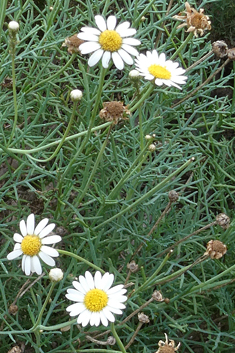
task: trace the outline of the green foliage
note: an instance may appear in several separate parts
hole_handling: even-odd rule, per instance
[[[158,340],[164,340],[164,332],[177,343],[181,342],[180,353],[233,353],[235,340],[234,301],[234,244],[233,237],[234,221],[226,230],[215,224],[181,242],[191,233],[215,221],[215,217],[222,212],[233,218],[235,204],[234,141],[234,115],[235,97],[233,93],[234,74],[231,62],[215,75],[215,71],[224,63],[212,54],[208,32],[197,39],[183,29],[176,29],[179,22],[172,18],[184,9],[184,1],[174,1],[170,10],[166,1],[84,1],[77,0],[49,1],[17,0],[11,2],[3,1],[0,5],[1,46],[0,51],[0,108],[0,228],[1,232],[0,327],[1,352],[6,352],[16,345],[25,345],[25,352],[56,353],[81,351],[114,353],[122,349],[119,345],[103,347],[92,342],[86,337],[105,332],[104,326],[80,328],[73,324],[68,332],[59,330],[70,319],[66,309],[70,302],[64,297],[73,280],[91,269],[86,262],[61,253],[56,265],[64,271],[64,279],[56,284],[45,310],[41,310],[51,286],[48,276],[48,266],[44,265],[45,276],[35,282],[17,302],[19,311],[14,315],[9,313],[8,308],[28,278],[22,272],[19,259],[8,261],[6,256],[13,248],[13,234],[19,231],[19,221],[34,212],[38,221],[46,217],[57,225],[56,232],[64,238],[57,248],[70,252],[115,275],[115,284],[125,283],[128,272],[127,266],[139,246],[144,245],[134,258],[141,270],[130,275],[129,298],[122,317],[116,316],[116,330],[125,347],[138,326],[137,314],[121,325],[117,325],[150,299],[154,290],[161,290],[163,296],[171,301],[152,302],[142,310],[150,319],[150,324],[144,324],[128,351],[151,353],[158,351]],[[154,48],[176,61],[184,68],[188,68],[205,56],[204,60],[187,71],[188,81],[180,90],[173,87],[157,86],[141,78],[138,92],[128,75],[132,67],[126,65],[123,71],[117,70],[114,65],[105,70],[98,64],[94,69],[87,66],[88,55],[69,54],[63,45],[64,39],[76,33],[84,26],[95,26],[95,14],[115,14],[119,22],[130,21],[137,30],[136,38],[142,40],[138,50],[143,53]],[[131,118],[111,127],[111,123],[102,121],[98,115],[103,103],[114,100],[123,102],[132,112]],[[228,251],[223,259],[198,261],[205,252],[207,241],[217,238],[227,245]],[[9,53],[10,46],[7,25],[13,19],[20,23],[15,56]],[[178,201],[173,203],[153,232],[149,234],[169,202],[168,195],[169,190],[176,190],[180,196]],[[83,91],[83,98],[77,107],[70,99],[70,93],[74,88]],[[219,8],[221,0],[202,1],[201,7]],[[34,335],[31,329],[42,313],[41,332]],[[175,249],[171,255],[161,254],[170,247]],[[153,153],[147,149],[151,142],[157,146]],[[6,78],[13,78],[13,87],[6,85]],[[227,14],[231,2],[219,15]],[[219,20],[212,12],[212,23]],[[30,278],[30,283],[38,277],[35,273]],[[106,341],[108,334],[97,339]],[[153,136],[150,141],[145,139],[145,135]]]

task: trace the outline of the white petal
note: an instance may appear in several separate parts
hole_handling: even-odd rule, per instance
[[[19,250],[15,250],[11,252],[7,255],[7,259],[10,260],[12,260],[18,257],[23,253],[21,249],[17,249]]]
[[[45,218],[41,220],[36,227],[34,231],[34,234],[37,235],[44,229],[47,224],[49,220],[48,218]]]
[[[30,256],[26,256],[25,259],[25,263],[24,265],[25,269],[25,273],[27,276],[30,275],[31,271],[31,260]]]
[[[124,35],[126,31],[130,26],[130,23],[127,21],[125,22],[124,22],[118,25],[115,30],[121,37],[123,33]]]
[[[99,314],[96,312],[92,312],[91,315],[90,321],[90,325],[93,326],[97,323],[95,322],[99,322],[100,321],[100,317]],[[95,326],[97,326],[100,324],[98,323],[99,324]],[[97,318],[97,313],[98,315],[98,316]]]
[[[25,261],[27,256],[25,255],[23,255],[22,260],[22,262],[21,267],[23,272],[25,272]]]
[[[104,31],[107,29],[105,20],[104,19],[101,15],[97,15],[96,17],[95,15],[95,21],[99,30],[103,32]]]
[[[95,66],[101,58],[103,54],[103,49],[99,49],[95,51],[91,56],[88,61],[88,65],[91,67]]]
[[[122,315],[123,312],[119,309],[108,306],[107,305],[107,309],[111,312],[115,314]]]
[[[94,282],[93,277],[89,271],[87,271],[85,272],[85,276],[87,283],[87,284],[89,287],[89,289],[94,289]]]
[[[110,30],[114,30],[115,26],[116,26],[117,20],[115,16],[109,16],[107,20],[107,29]]]
[[[85,295],[79,291],[75,290],[77,289],[70,288],[67,290],[67,294],[71,294],[76,295],[76,301],[81,302],[83,302]]]
[[[101,312],[96,312],[95,315],[95,325],[96,327],[99,326],[101,320],[100,313]]]
[[[20,226],[20,230],[22,235],[25,236],[27,235],[27,231],[26,224],[24,220],[21,220],[19,226]]]
[[[123,38],[122,44],[123,43],[128,45],[132,45],[136,46],[141,44],[141,43],[138,39],[132,38]]]
[[[119,33],[123,38],[132,36],[136,34],[136,29],[132,28],[130,28],[126,30],[124,34],[123,32],[122,35]]]
[[[102,275],[101,275],[100,271],[96,271],[94,278],[95,289],[96,288],[100,289],[98,288],[100,288],[100,284],[102,279]]]
[[[89,286],[84,276],[80,275],[79,278],[80,283],[81,285],[84,289],[86,293],[90,290],[89,287]]]
[[[115,65],[117,69],[122,70],[124,67],[124,63],[122,59],[118,53],[117,52],[113,52],[112,54],[112,58]]]
[[[78,317],[77,322],[78,324],[82,324],[83,327],[87,325],[89,321],[91,316],[91,312],[87,310],[85,310],[85,311],[81,313]]]
[[[36,255],[32,257],[31,261],[33,265],[34,271],[39,275],[43,274],[42,273],[42,269],[39,258],[38,259],[38,255],[37,257]]]
[[[106,282],[103,282],[104,277],[103,276],[102,283],[103,281],[102,287],[102,288],[105,292],[110,288],[113,283],[114,279],[114,275],[113,274],[109,274],[109,275],[105,281]]]
[[[78,38],[83,40],[90,41],[98,42],[98,36],[91,33],[83,32],[85,33],[80,33],[78,37]]]
[[[155,81],[155,84],[159,86],[161,86],[163,83],[162,79],[158,79],[158,77]]]
[[[86,294],[86,291],[78,281],[73,281],[72,283],[75,288],[80,292],[83,294]]]
[[[79,47],[79,49],[83,55],[90,53],[96,50],[101,48],[100,44],[97,42],[85,42],[87,43],[82,43]]]
[[[38,255],[39,255],[39,256],[43,261],[44,262],[48,265],[51,266],[55,266],[55,262],[53,258],[52,258],[48,255],[40,251]]]
[[[101,321],[104,326],[108,326],[108,321],[106,317],[101,310],[100,315],[100,317]]]
[[[74,293],[67,293],[66,296],[66,298],[72,301],[79,302],[77,303],[82,303],[84,299],[84,296],[79,295]]]
[[[119,49],[118,52],[121,57],[128,65],[132,65],[134,61],[133,60],[131,56],[125,51],[123,49]]]
[[[111,57],[111,53],[109,51],[105,51],[103,56],[102,59],[102,65],[104,68],[108,68],[110,59]]]
[[[118,292],[123,289],[124,285],[122,284],[118,285],[117,285],[109,289],[107,292],[108,295],[113,294],[117,292]],[[124,293],[127,291],[126,289]]]
[[[81,31],[91,34],[98,35],[98,37],[101,33],[97,28],[91,27],[83,27],[82,26]],[[81,37],[79,37],[80,33],[79,32],[77,36],[79,38]]]
[[[85,308],[84,304],[80,303],[76,303],[74,304],[73,304],[67,307],[66,310],[66,311],[71,313],[69,314],[72,316],[74,316],[78,315],[87,309]]]
[[[48,225],[38,234],[40,238],[42,238],[46,236],[50,233],[51,233],[51,231],[55,228],[55,224],[53,223],[52,223]]]
[[[114,322],[115,321],[115,317],[114,316],[107,308],[106,306],[102,311],[105,316],[110,322]]]
[[[123,300],[120,300],[120,298],[115,298],[109,299],[108,303],[107,305],[113,308],[121,309],[125,309],[126,306],[125,305],[121,303],[121,301],[124,302],[128,299],[127,298],[126,296]]]
[[[110,281],[111,283],[109,287],[112,285],[114,279],[114,275],[113,274],[109,274],[107,271],[103,276],[100,283],[99,282],[99,287],[96,287],[103,290],[106,290],[104,289],[107,283],[109,284]]]
[[[139,55],[139,52],[134,48],[127,44],[123,43],[121,47],[123,49],[127,52],[132,55],[137,56]]]
[[[19,242],[17,243],[21,243],[23,239],[23,238],[20,234],[16,233],[15,233],[13,237],[14,241]]]
[[[41,238],[41,243],[45,245],[46,244],[54,244],[60,242],[62,238],[58,235],[53,235],[51,236],[46,237],[42,239]]]
[[[58,257],[59,255],[58,251],[55,249],[51,247],[46,246],[42,245],[44,246],[41,246],[40,250],[50,256],[54,257]]]
[[[14,249],[12,250],[20,250],[21,248],[21,244],[20,243],[16,243],[14,246]]]
[[[33,213],[31,214],[27,217],[27,234],[32,235],[34,234],[35,224],[35,217]]]

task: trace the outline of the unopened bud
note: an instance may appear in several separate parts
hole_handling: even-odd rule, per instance
[[[83,95],[82,91],[77,89],[73,90],[72,90],[70,94],[70,97],[72,101],[78,101],[82,99]]]
[[[156,145],[154,144],[150,144],[148,148],[148,150],[152,152],[156,150]]]
[[[10,23],[9,21],[8,28],[11,32],[13,32],[17,33],[19,30],[19,23],[15,21],[11,21]]]
[[[58,268],[53,268],[55,269],[51,269],[49,273],[49,277],[51,281],[56,282],[58,282],[62,280],[63,278],[63,274],[62,270]]]
[[[140,74],[138,70],[131,70],[129,73],[129,78],[134,81],[135,80],[139,80],[140,78]]]

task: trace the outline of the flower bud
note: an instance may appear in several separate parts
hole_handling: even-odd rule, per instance
[[[51,269],[49,273],[49,277],[51,281],[56,282],[58,282],[62,280],[63,278],[63,274],[62,270],[58,268],[53,268],[55,269]]]
[[[129,78],[133,81],[139,80],[140,78],[140,74],[138,70],[131,70],[129,73]]]
[[[10,23],[9,21],[8,28],[11,32],[13,32],[17,33],[19,30],[19,23],[15,21],[11,21]]]
[[[78,101],[82,99],[83,95],[82,91],[77,89],[73,90],[72,90],[70,94],[70,97],[72,101]]]
[[[150,144],[148,148],[148,150],[152,152],[156,150],[156,145],[154,144]]]

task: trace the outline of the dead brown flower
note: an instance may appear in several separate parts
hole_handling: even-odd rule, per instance
[[[68,53],[72,54],[75,53],[80,53],[79,47],[84,41],[78,38],[77,35],[77,34],[74,35],[70,37],[67,37],[62,45],[62,47],[67,47]]]
[[[218,240],[210,240],[207,244],[207,251],[203,254],[205,255],[209,255],[211,259],[218,259],[222,257],[227,251],[227,246],[220,241]]]
[[[113,101],[109,102],[104,102],[103,104],[103,108],[100,112],[99,114],[100,118],[104,119],[107,121],[112,121],[114,125],[118,124],[120,121],[124,120],[128,120],[128,116],[127,118],[126,115],[131,115],[131,113],[126,106],[123,105],[123,102],[117,101]]]
[[[209,21],[209,17],[206,15],[204,15],[204,9],[200,8],[199,13],[197,10],[190,6],[190,5],[187,1],[185,4],[185,11],[184,11],[178,15],[172,16],[177,20],[181,20],[185,22],[177,27],[177,28],[181,28],[186,26],[188,27],[187,32],[193,32],[196,37],[198,37],[198,33],[199,33],[201,37],[203,35],[205,30],[210,30],[211,28],[211,21]]]
[[[212,43],[212,49],[216,56],[220,58],[222,58],[226,56],[227,56],[228,52],[228,47],[225,41],[221,40],[219,40],[217,41]]]
[[[166,333],[165,334],[165,338],[166,338],[165,342],[161,340],[158,343],[159,347],[156,353],[172,353],[177,352],[180,346],[180,342],[175,348],[175,344],[174,340],[169,340],[168,342],[168,337]]]

